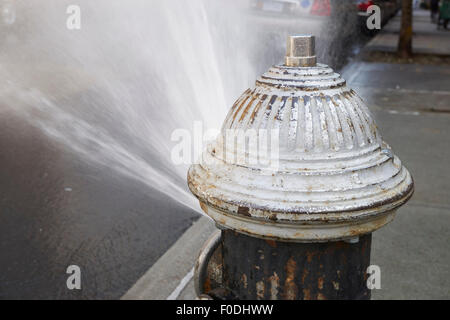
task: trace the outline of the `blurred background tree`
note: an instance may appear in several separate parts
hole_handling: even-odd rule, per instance
[[[401,25],[398,43],[398,51],[397,49],[398,55],[402,58],[408,58],[412,57],[412,31],[413,33],[412,26],[412,0],[402,0],[401,19]]]

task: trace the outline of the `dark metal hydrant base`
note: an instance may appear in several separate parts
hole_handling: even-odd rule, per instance
[[[239,299],[370,299],[370,291],[366,285],[367,277],[366,270],[370,263],[371,234],[360,236],[358,243],[350,243],[342,241],[319,243],[296,243],[265,240],[248,236],[229,230],[222,230],[222,259],[223,265],[222,286],[237,294]]]

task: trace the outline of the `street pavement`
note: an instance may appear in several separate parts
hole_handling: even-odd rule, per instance
[[[382,277],[382,289],[373,291],[373,299],[450,299],[449,265],[450,261],[449,243],[450,235],[450,171],[448,166],[450,138],[449,134],[450,120],[450,66],[427,66],[410,64],[406,65],[360,62],[355,65],[357,72],[353,73],[350,84],[368,103],[374,115],[382,135],[412,174],[415,184],[415,192],[411,200],[403,207],[399,209],[396,219],[389,225],[374,233],[373,239],[372,264],[380,265]],[[432,102],[439,101],[439,106]],[[416,81],[410,79],[425,79]]]

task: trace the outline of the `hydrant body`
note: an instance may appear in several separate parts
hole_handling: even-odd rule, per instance
[[[202,208],[222,230],[221,247],[222,286],[242,299],[366,299],[371,297],[366,285],[366,269],[369,264],[371,233],[393,220],[396,209],[408,200],[413,192],[413,182],[409,173],[383,140],[367,107],[354,91],[348,88],[345,81],[328,66],[316,63],[314,52],[314,36],[297,36],[288,38],[286,64],[272,67],[256,81],[256,88],[246,90],[229,111],[218,140],[209,146],[200,163],[191,166],[188,175],[188,187],[199,200]]]
[[[368,276],[366,271],[370,263],[371,234],[361,236],[356,244],[343,241],[313,243],[301,243],[266,240],[247,236],[231,230],[223,230],[222,235],[223,276],[222,280],[223,286],[236,293],[239,299],[262,300],[272,300],[285,299],[289,300],[310,299],[328,300],[333,299],[356,299],[361,300],[370,298],[370,291],[367,285]]]

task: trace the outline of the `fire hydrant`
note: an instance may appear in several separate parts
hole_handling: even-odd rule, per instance
[[[328,66],[316,62],[313,36],[289,36],[287,44],[287,54],[283,65],[273,66],[257,80],[255,88],[245,91],[228,113],[219,136],[205,151],[199,164],[191,165],[188,174],[188,184],[191,191],[199,200],[202,210],[213,219],[221,231],[207,243],[200,254],[196,268],[197,292],[219,299],[229,298],[244,299],[370,299],[370,290],[367,285],[367,269],[370,264],[371,233],[393,220],[396,210],[411,197],[414,189],[411,175],[383,140],[367,107],[354,91],[346,86],[346,82]]]

